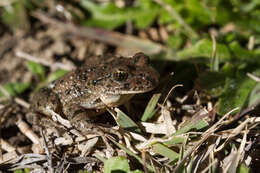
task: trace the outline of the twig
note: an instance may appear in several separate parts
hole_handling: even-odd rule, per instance
[[[162,105],[164,106],[167,100],[172,93],[175,88],[179,87],[183,87],[183,85],[182,84],[178,84],[174,86],[173,86],[168,93],[164,100],[163,104]]]
[[[248,46],[248,50],[252,51],[254,49],[255,41],[255,37],[254,36],[250,36],[249,39]]]
[[[68,22],[62,22],[53,18],[50,17],[46,14],[39,12],[34,12],[32,15],[40,20],[44,23],[50,24],[64,32],[68,32],[74,35],[75,36],[79,36],[80,38],[84,38],[96,40],[109,44],[121,47],[130,48],[130,47],[139,51],[141,51],[147,54],[156,54],[160,52],[165,50],[165,48],[162,44],[155,43],[149,40],[140,39],[136,37],[130,35],[126,35],[116,32],[106,30],[98,28],[84,27],[78,26]]]
[[[211,57],[211,71],[218,71],[219,69],[217,61],[218,63],[218,57],[215,55],[217,55],[217,51],[216,48],[217,50],[217,45],[215,37],[212,33],[211,35],[212,43],[212,49],[213,49]]]
[[[20,118],[19,118],[16,124],[20,131],[26,136],[35,144],[39,144],[40,140],[38,136],[34,133],[27,123]]]
[[[20,98],[17,97],[14,99],[16,103],[28,109],[29,109],[30,105],[29,103],[24,100]]]
[[[167,10],[177,21],[178,22],[182,25],[189,35],[194,38],[198,38],[200,36],[188,25],[176,11],[173,7],[167,4],[160,0],[152,0],[157,3]]]
[[[57,170],[56,168],[55,173],[62,173],[64,171],[65,173],[64,169],[66,161],[67,163],[66,158],[66,154],[65,152],[62,156],[61,160],[58,166],[57,165]]]
[[[54,173],[52,161],[52,156],[50,152],[49,151],[48,146],[47,148],[47,143],[46,138],[43,132],[42,128],[40,128],[40,132],[42,137],[43,137],[44,145],[45,152],[47,156],[48,168],[50,173]]]
[[[8,152],[15,151],[16,148],[3,139],[0,138],[1,148],[2,149]]]
[[[246,75],[257,82],[260,82],[260,78],[250,73],[246,73],[248,74]]]
[[[16,0],[1,0],[0,3],[0,7],[10,6],[12,3],[16,2]]]

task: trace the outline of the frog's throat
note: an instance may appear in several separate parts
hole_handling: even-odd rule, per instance
[[[109,94],[109,95],[117,97],[118,95],[123,96],[123,94],[126,98],[130,96],[128,95],[133,95],[137,94],[144,93],[148,92],[154,89],[154,87],[150,87],[152,88],[148,88],[141,90],[142,89],[136,90],[128,90],[124,91],[124,90],[115,91],[115,90],[111,91],[107,91],[105,92]]]
[[[136,94],[122,94],[124,95],[118,94],[112,94],[110,95],[101,95],[100,100],[101,98],[101,100],[106,106],[110,107],[114,107],[119,106],[123,104],[133,97]]]

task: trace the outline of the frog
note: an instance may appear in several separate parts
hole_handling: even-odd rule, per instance
[[[70,121],[77,119],[91,120],[95,116],[104,113],[107,108],[117,107],[129,101],[134,95],[151,91],[159,84],[159,73],[151,66],[149,57],[143,53],[140,52],[131,57],[115,56],[104,56],[92,59],[90,62],[67,73],[60,78],[54,81],[47,86],[38,90],[31,98],[31,107],[34,111],[45,115],[50,116],[47,108],[59,114]]]

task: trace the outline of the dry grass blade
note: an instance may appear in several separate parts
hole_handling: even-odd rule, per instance
[[[143,122],[141,123],[144,128],[145,128],[145,132],[147,133],[156,134],[167,134],[167,129],[165,128],[165,124],[161,123],[162,124],[158,124],[152,123]]]
[[[8,166],[9,161],[10,161],[17,158],[18,157],[18,153],[15,151],[10,151],[12,152],[8,152],[2,155],[2,158],[0,160],[0,171],[2,167],[6,167],[7,164]]]
[[[176,130],[174,126],[173,125],[172,119],[171,118],[171,114],[169,110],[168,111],[166,107],[162,107],[162,114],[164,121],[163,121],[166,131],[166,135],[169,136],[176,132]]]
[[[5,151],[10,152],[15,151],[16,148],[3,139],[0,138],[1,148],[2,149]]]
[[[11,170],[13,170],[25,168],[42,168],[42,167],[34,163],[42,162],[46,162],[47,161],[47,157],[45,155],[35,154],[24,154],[19,157],[16,157],[16,158],[9,161],[8,163],[12,163],[8,169]]]
[[[47,145],[47,141],[42,129],[42,127],[40,130],[42,138],[43,136],[44,146],[45,152],[47,156],[48,169],[50,173],[54,173],[54,171],[52,161],[52,155],[49,150]]]
[[[225,119],[233,112],[239,109],[237,108],[234,109],[230,111],[226,114],[217,122],[203,134],[201,139],[196,143],[195,142],[194,146],[189,149],[188,150],[184,155],[182,159],[178,162],[178,164],[175,168],[174,170],[177,171],[183,164],[187,158],[188,157],[200,147],[202,143],[206,141],[210,135],[212,135],[222,124],[224,120]]]
[[[233,129],[229,135],[228,136],[225,142],[215,150],[216,152],[222,150],[229,141],[234,137],[241,133],[241,132],[246,126],[250,121],[250,119],[246,119],[246,120],[234,129]]]
[[[98,137],[97,137],[90,139],[85,142],[87,143],[81,144],[78,146],[79,150],[83,151],[82,152],[80,156],[82,157],[87,155],[89,154],[91,150],[95,145],[98,141]]]
[[[248,131],[247,131],[245,132],[244,133],[243,138],[239,148],[236,154],[236,155],[232,161],[232,162],[229,169],[228,170],[229,173],[236,173],[237,171],[237,170],[240,160],[241,162],[244,156],[245,149],[245,145],[247,141],[246,140]]]

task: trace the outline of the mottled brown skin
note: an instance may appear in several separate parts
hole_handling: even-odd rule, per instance
[[[80,114],[84,114],[88,117],[94,116],[104,111],[106,107],[115,107],[121,105],[130,99],[134,94],[147,92],[155,88],[158,83],[159,75],[157,71],[150,66],[148,57],[142,53],[136,53],[132,58],[118,57],[100,58],[98,61],[90,63],[73,71],[69,72],[59,79],[50,84],[48,88],[43,88],[33,95],[32,100],[32,108],[36,111],[45,114],[49,114],[45,111],[47,107],[56,112],[61,114],[70,120],[74,118]]]

